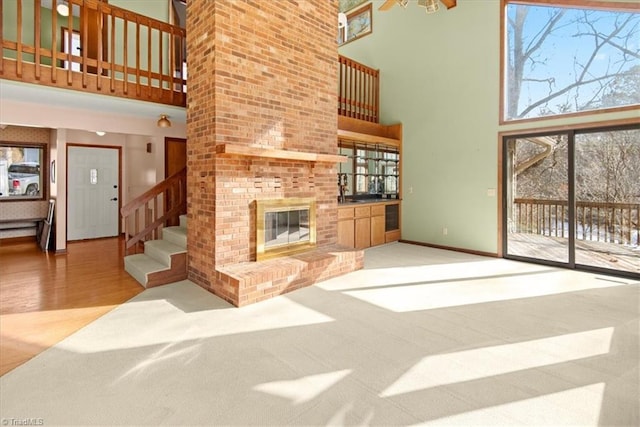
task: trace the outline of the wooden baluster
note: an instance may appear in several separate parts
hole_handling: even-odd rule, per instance
[[[147,87],[147,94],[149,98],[151,96],[152,78],[151,72],[152,66],[152,45],[151,41],[152,37],[152,30],[150,26],[150,22],[151,21],[147,21],[149,24],[147,27],[147,70],[148,74]]]
[[[97,88],[99,91],[102,90],[102,78],[104,69],[103,66],[103,48],[102,50],[103,42],[103,25],[104,20],[102,8],[102,2],[97,2],[97,11],[96,15],[98,32],[97,37],[98,48],[97,49]]]
[[[159,218],[158,211],[158,198],[157,196],[153,198],[153,211],[154,213],[153,218],[153,222],[154,222]],[[157,228],[153,230],[153,233],[154,239],[158,239],[158,230]]]
[[[141,93],[140,78],[140,39],[140,24],[137,18],[135,23],[136,29],[136,95],[139,97]]]
[[[123,19],[123,27],[124,25],[123,32],[124,45],[123,54],[123,68],[124,66],[123,75],[123,91],[125,95],[128,94],[128,43],[129,45],[128,38],[128,30],[129,22],[125,16]]]
[[[375,120],[374,120],[377,124],[379,121],[379,82],[379,72],[376,71],[375,88]]]
[[[85,44],[87,44],[88,27],[89,23],[88,21],[89,17],[88,8],[85,4],[81,4],[81,20],[82,24],[81,31],[81,40],[83,44],[81,47],[82,65],[82,87],[86,88],[88,84],[88,50]]]
[[[73,73],[72,69],[73,59],[72,45],[73,37],[73,3],[69,1],[69,13],[67,17],[67,22],[68,36],[66,42],[67,48],[67,52],[66,56],[67,60],[67,73],[66,71],[67,79],[67,85],[72,86],[73,84]]]
[[[368,118],[367,120],[371,122],[374,121],[373,107],[374,99],[373,95],[374,79],[373,75],[370,71],[368,74]]]
[[[350,100],[350,117],[356,117],[355,114],[354,102],[355,96],[355,68],[352,63],[350,69],[350,77],[349,82],[351,90],[350,91],[349,102]]]
[[[176,74],[181,76],[181,71],[177,66],[175,54],[175,35],[172,28],[169,33],[169,69],[170,77],[169,75],[170,87],[169,85],[171,103],[173,103],[175,98],[176,92],[176,81],[175,83]]]
[[[115,36],[116,30],[116,21],[115,15],[112,14],[111,17],[110,52],[110,88],[111,92],[115,92],[115,56],[116,46],[115,42],[116,38]]]
[[[0,75],[4,74],[4,58],[0,58]],[[4,42],[3,32],[4,31],[0,30],[0,46],[2,46]],[[3,19],[3,6],[2,8],[0,4],[0,23],[4,22]]]
[[[17,37],[16,68],[16,73],[17,77],[22,77],[22,67],[23,69],[22,60],[22,31],[17,31]],[[22,0],[17,0],[17,28],[21,29],[23,28],[22,17]]]
[[[358,66],[357,70],[358,74],[356,85],[356,100],[358,104],[358,118],[362,120],[362,75],[363,75],[361,66]]]
[[[139,209],[136,209],[133,214],[134,218],[134,236],[136,236],[138,235],[140,230],[139,212],[140,212]],[[136,246],[135,253],[137,253],[137,243]]]
[[[51,80],[54,85],[57,81],[57,66],[58,68],[57,59],[57,49],[52,47],[51,51],[52,55],[51,66]],[[52,46],[57,46],[57,31],[58,26],[57,21],[57,14],[54,7],[52,9],[52,23],[51,34]]]
[[[163,60],[164,56],[163,51],[163,40],[164,32],[160,29],[158,29],[159,39],[159,46],[158,50],[159,62],[159,69],[158,67],[160,81],[159,82],[159,91],[161,97],[164,83],[164,73],[163,66],[164,62]]]
[[[343,67],[342,58],[343,57],[339,56],[338,73],[338,97],[337,102],[338,100],[338,115],[342,115],[342,96],[343,74]]]
[[[628,214],[627,221],[627,227],[626,229],[627,233],[626,237],[628,245],[629,244],[631,244],[631,231],[632,227],[631,216],[632,209],[630,205],[627,210]]]
[[[35,40],[35,76],[36,80],[40,80],[41,76],[41,13],[41,8],[38,3],[34,8],[34,12],[35,32],[34,36]]]

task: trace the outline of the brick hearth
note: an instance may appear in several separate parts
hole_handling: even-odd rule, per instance
[[[188,198],[188,273],[191,280],[236,305],[242,305],[295,289],[362,267],[362,252],[337,248],[337,205],[336,164],[333,158],[337,153],[337,2],[234,1],[230,2],[189,2],[187,7],[189,66],[189,99],[187,112]],[[255,201],[281,198],[313,198],[316,202],[317,248],[306,253],[256,263]],[[277,156],[255,154],[264,149],[272,150]],[[248,157],[241,147],[249,150],[260,147]]]

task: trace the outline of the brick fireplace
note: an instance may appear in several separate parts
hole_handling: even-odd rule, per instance
[[[188,273],[191,280],[238,306],[266,299],[362,267],[362,252],[336,246],[337,226],[336,180],[338,156],[337,141],[337,1],[317,2],[275,2],[225,1],[221,2],[189,2],[187,8],[189,67],[190,73],[187,117],[188,217]],[[314,199],[315,246],[294,254],[285,253],[277,259],[257,260],[257,217],[258,201]]]

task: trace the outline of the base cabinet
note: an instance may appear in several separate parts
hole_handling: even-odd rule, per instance
[[[380,216],[371,216],[371,238],[370,240],[371,246],[375,246],[380,245],[386,243],[385,235],[385,231],[384,227],[385,223],[384,219],[384,215]]]
[[[338,220],[338,228],[337,232],[338,236],[337,242],[338,244],[352,248],[355,248],[355,226],[353,218]]]
[[[370,242],[371,230],[371,222],[369,217],[363,218],[355,218],[355,249],[362,249],[367,248],[371,246]]]
[[[338,207],[338,243],[352,248],[362,249],[383,244],[392,241],[398,240],[400,236],[399,231],[392,233],[386,230],[385,204],[373,204],[369,205],[353,207],[351,206]]]

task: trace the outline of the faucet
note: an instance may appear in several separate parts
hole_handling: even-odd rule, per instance
[[[347,174],[345,173],[339,173],[338,176],[339,196],[339,200],[340,204],[345,202],[345,198],[346,188],[348,184],[347,178]]]

